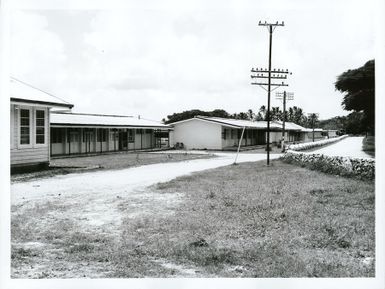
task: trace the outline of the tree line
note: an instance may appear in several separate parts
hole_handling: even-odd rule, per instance
[[[261,121],[267,121],[267,109],[263,104],[256,113],[251,109],[245,112],[235,113],[229,113],[222,109],[216,109],[212,111],[205,111],[197,109],[192,110],[184,111],[180,113],[173,113],[172,115],[168,115],[167,119],[163,119],[163,122],[167,124],[199,116],[216,117],[238,119],[242,120]],[[313,120],[306,116],[302,108],[295,106],[289,107],[285,113],[285,117],[286,121],[295,123],[302,126],[309,127],[311,126]],[[270,111],[270,120],[277,121],[283,121],[284,117],[283,111],[278,107],[272,107]],[[318,118],[314,121],[318,122]]]
[[[369,133],[374,134],[375,124],[375,60],[370,60],[361,67],[347,70],[337,77],[337,81],[334,83],[335,89],[345,94],[341,104],[346,111],[352,111],[348,116],[339,116],[324,120],[319,120],[317,115],[306,116],[302,108],[295,106],[287,108],[285,115],[279,107],[272,107],[270,111],[270,120],[282,121],[285,117],[286,121],[295,123],[305,127],[312,127],[313,124],[319,128],[338,130],[348,134],[358,134]],[[267,121],[267,110],[265,106],[261,106],[258,111],[255,112],[251,109],[245,112],[235,113],[231,114],[222,109],[216,109],[212,111],[192,110],[184,111],[180,113],[174,113],[162,121],[166,124],[192,118],[199,115],[202,116],[228,118],[246,120]]]

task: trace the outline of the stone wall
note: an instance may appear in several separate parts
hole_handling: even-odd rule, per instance
[[[302,143],[298,144],[292,144],[287,146],[287,150],[292,150],[297,151],[309,149],[318,147],[330,144],[341,140],[347,137],[349,135],[343,135],[343,136],[326,139],[321,140],[313,142]]]
[[[290,150],[281,157],[282,160],[288,163],[292,163],[307,167],[311,169],[318,170],[327,173],[344,176],[348,176],[357,177],[364,180],[374,180],[375,176],[375,160],[368,158],[354,158],[348,157],[328,156],[321,154],[316,154],[302,153]]]

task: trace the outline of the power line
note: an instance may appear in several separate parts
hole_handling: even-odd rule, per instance
[[[274,90],[282,86],[289,86],[283,82],[279,83],[271,83],[271,79],[286,79],[287,75],[291,75],[291,72],[288,71],[288,69],[273,69],[273,71],[271,67],[272,49],[272,34],[276,27],[280,26],[284,26],[284,22],[278,23],[278,21],[275,23],[267,23],[266,20],[263,24],[260,20],[258,25],[267,27],[269,34],[269,61],[267,69],[263,68],[252,68],[251,71],[252,73],[251,78],[267,79],[268,83],[255,81],[250,84],[258,85],[264,89],[268,92],[268,96],[267,103],[268,101],[266,119],[267,117],[267,145],[266,149],[267,153],[267,165],[271,164],[270,163],[270,95],[272,90],[270,86],[275,86]],[[264,86],[267,86],[267,90],[266,90]]]

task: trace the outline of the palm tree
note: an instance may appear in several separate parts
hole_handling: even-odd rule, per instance
[[[249,109],[247,113],[248,114],[248,118],[251,120],[254,120],[255,116],[254,111],[253,113],[252,109]]]
[[[263,105],[262,105],[259,110],[258,114],[256,116],[256,120],[260,121],[262,120],[266,120],[266,107]]]

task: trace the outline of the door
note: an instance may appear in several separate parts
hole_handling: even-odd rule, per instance
[[[127,145],[128,147],[128,139],[127,130],[120,130],[119,133],[119,150],[126,150],[128,149]]]

